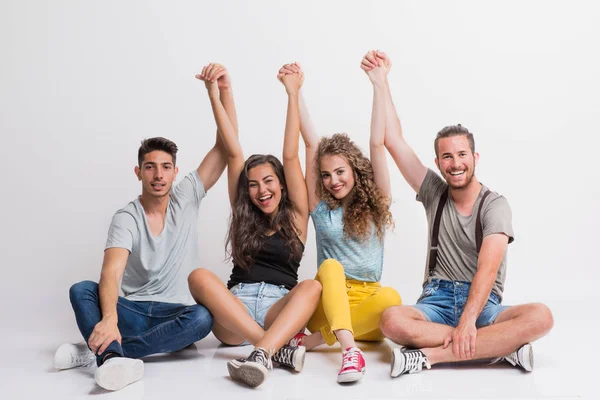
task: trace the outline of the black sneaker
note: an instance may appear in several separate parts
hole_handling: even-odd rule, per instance
[[[403,374],[420,372],[424,366],[429,370],[431,366],[427,358],[423,352],[419,350],[414,350],[394,348],[392,354],[391,371],[390,373],[392,378],[397,377]]]
[[[296,372],[300,372],[303,367],[305,357],[306,349],[304,346],[293,347],[288,345],[285,345],[277,351],[273,356],[273,361],[281,366],[295,370]]]
[[[256,387],[262,384],[268,376],[270,370],[272,370],[272,365],[271,358],[268,352],[260,348],[255,348],[248,357],[229,361],[227,365],[229,373],[232,379],[236,381],[241,382],[251,387]]]

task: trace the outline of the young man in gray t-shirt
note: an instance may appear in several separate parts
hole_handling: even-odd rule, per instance
[[[222,174],[226,164],[224,147],[218,134],[215,144],[198,167],[174,187],[178,170],[176,163],[177,146],[168,139],[158,137],[144,140],[138,152],[138,164],[135,168],[136,177],[142,184],[142,195],[115,213],[109,229],[101,275],[99,283],[83,280],[70,288],[70,297],[79,329],[86,343],[62,345],[55,354],[54,364],[57,369],[73,368],[96,361],[98,368],[95,374],[96,382],[106,390],[117,390],[143,377],[143,362],[139,358],[152,354],[178,351],[203,338],[211,331],[213,324],[212,316],[204,306],[195,304],[189,292],[187,279],[191,271],[199,266],[198,235],[198,213],[201,200]],[[229,76],[225,67],[212,63],[208,70],[203,70],[203,78],[218,82],[220,100],[237,133],[237,122]],[[121,287],[125,297],[118,297],[119,282],[122,278]]]
[[[505,198],[490,191],[478,181],[474,171],[480,155],[475,152],[474,136],[462,125],[446,127],[439,132],[435,140],[435,163],[442,177],[424,166],[403,137],[401,128],[389,90],[386,84],[386,133],[385,144],[405,179],[417,194],[417,200],[424,204],[429,224],[429,253],[422,294],[416,305],[391,307],[384,312],[381,319],[381,330],[388,337],[406,348],[393,350],[391,376],[395,377],[407,373],[415,373],[438,363],[483,359],[506,361],[527,371],[533,369],[533,351],[530,343],[548,333],[553,324],[552,314],[546,306],[538,303],[508,307],[501,305],[505,277],[507,245],[513,241],[511,210]],[[362,69],[389,68],[391,64],[385,53],[370,52],[363,58]]]

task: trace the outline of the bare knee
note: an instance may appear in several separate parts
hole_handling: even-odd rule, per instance
[[[188,285],[190,290],[192,294],[203,292],[211,283],[216,277],[214,273],[207,269],[203,268],[198,268],[192,271],[188,277]]]
[[[386,309],[382,314],[380,321],[380,329],[385,336],[390,338],[395,341],[405,338],[409,335],[408,327],[411,319],[409,310],[407,306],[394,306]]]
[[[320,282],[316,280],[312,279],[308,279],[301,282],[297,285],[299,291],[303,291],[303,295],[307,295],[311,297],[316,297],[317,299],[320,297],[322,290],[322,286]]]
[[[530,305],[529,314],[533,321],[533,334],[539,337],[546,335],[552,328],[554,324],[553,316],[551,311],[545,304],[539,303],[535,303]]]

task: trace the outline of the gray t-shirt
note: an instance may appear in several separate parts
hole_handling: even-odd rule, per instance
[[[106,248],[124,248],[130,252],[124,272],[121,287],[127,299],[134,301],[154,301],[189,305],[194,303],[188,288],[187,279],[191,271],[199,266],[198,220],[199,206],[206,193],[197,171],[193,171],[178,184],[171,189],[163,231],[157,236],[153,236],[149,228],[143,207],[139,199],[132,201],[114,215],[109,230]]]
[[[472,282],[477,269],[478,261],[478,255],[475,236],[477,215],[482,197],[487,189],[484,185],[474,205],[471,216],[464,216],[459,213],[451,196],[449,196],[444,208],[440,224],[437,261],[433,278],[447,280]],[[514,240],[511,209],[506,199],[492,191],[484,201],[481,217],[484,238],[489,235],[500,233],[507,235],[510,243]],[[438,175],[429,168],[416,199],[425,206],[429,228],[428,248],[429,250],[434,218],[442,193],[448,189],[448,184]],[[506,251],[500,265],[492,291],[501,299],[505,281],[507,255]],[[424,285],[429,277],[428,266],[430,262],[427,258]]]

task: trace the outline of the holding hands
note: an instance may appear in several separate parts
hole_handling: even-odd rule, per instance
[[[231,79],[228,70],[222,65],[215,63],[211,63],[202,68],[202,73],[194,75],[198,79],[204,82],[206,87],[209,92],[209,94],[214,93],[218,93],[219,91],[228,90],[231,88]]]
[[[391,61],[385,53],[378,50],[373,50],[366,53],[361,62],[361,67],[366,73],[369,78],[374,85],[380,85],[384,83],[391,67]]]
[[[281,67],[278,73],[277,78],[285,87],[287,94],[291,96],[294,95],[298,95],[299,89],[301,88],[304,81],[304,74],[301,67],[298,63],[294,62],[295,63],[286,64]]]

